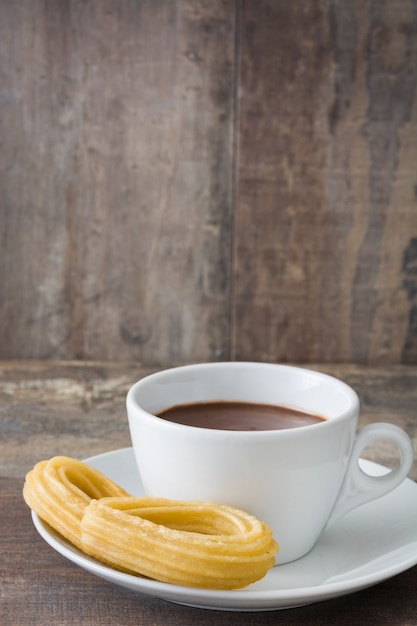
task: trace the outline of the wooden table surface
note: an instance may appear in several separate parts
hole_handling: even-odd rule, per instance
[[[25,474],[39,460],[60,454],[82,458],[130,445],[124,402],[128,386],[149,371],[133,365],[112,363],[46,362],[0,362],[0,420],[1,546],[0,621],[3,626],[113,625],[163,625],[266,625],[273,624],[320,625],[373,624],[406,625],[417,624],[417,566],[375,586],[348,596],[299,608],[273,612],[235,613],[189,608],[128,591],[85,572],[52,550],[37,534],[21,494]],[[358,392],[362,405],[360,425],[380,420],[399,424],[417,443],[417,368],[410,366],[371,368],[348,365],[309,366],[336,375],[352,385]],[[382,445],[370,449],[368,457],[387,466],[392,462],[390,450]],[[415,462],[409,476],[417,480],[417,464]]]

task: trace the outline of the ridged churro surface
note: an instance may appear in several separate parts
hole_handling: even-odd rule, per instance
[[[56,456],[48,460],[41,461],[27,474],[23,490],[23,496],[29,507],[51,526],[72,543],[82,550],[80,532],[80,523],[86,508],[92,499],[97,499],[110,496],[128,496],[127,492],[100,472],[80,461],[66,456]]]
[[[39,463],[26,476],[23,493],[26,503],[46,522],[82,551],[117,569],[173,584],[212,589],[237,589],[261,579],[273,565],[278,546],[269,527],[255,517],[237,508],[214,503],[170,500],[162,498],[134,497],[104,475],[84,463],[68,457],[59,456]]]
[[[117,568],[175,584],[205,588],[228,589],[241,588],[263,577],[274,564],[274,557],[278,549],[268,526],[249,514],[236,508],[212,503],[165,500],[161,498],[122,498],[94,500],[86,509],[81,525],[83,549],[91,555]]]

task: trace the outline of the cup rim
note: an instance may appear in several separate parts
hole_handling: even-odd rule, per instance
[[[359,413],[359,398],[355,390],[346,383],[332,375],[302,366],[290,364],[249,361],[216,361],[212,362],[205,362],[175,366],[156,371],[136,381],[129,389],[126,396],[126,403],[129,420],[138,417],[138,410],[142,419],[149,420],[154,423],[176,431],[200,433],[204,431],[205,438],[211,433],[215,436],[242,437],[258,438],[267,436],[271,437],[271,433],[277,434],[280,438],[288,436],[292,437],[305,432],[306,428],[310,431],[313,425],[315,433],[319,429],[328,428],[332,424],[336,424]],[[231,430],[199,427],[169,421],[154,414],[139,405],[135,397],[138,388],[169,376],[173,373],[183,371],[222,368],[228,369],[235,368],[241,369],[250,367],[298,371],[320,379],[325,380],[332,384],[337,384],[352,401],[349,407],[336,416],[326,419],[321,423],[286,429],[274,429],[253,431],[245,430]],[[129,408],[135,411],[134,416]]]

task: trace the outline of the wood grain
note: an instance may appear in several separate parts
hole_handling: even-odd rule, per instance
[[[225,356],[227,349],[228,272],[231,208],[233,102],[234,18],[233,3],[221,0],[205,3],[194,0],[151,2],[133,0],[92,2],[26,0],[18,3],[0,2],[0,29],[3,100],[0,133],[4,141],[0,166],[2,229],[0,289],[1,355],[6,358],[119,358],[158,364],[186,357],[192,360]]]
[[[416,217],[417,109],[417,0],[316,0],[306,3],[269,0],[103,0],[98,3],[77,0],[0,2],[0,358],[135,361],[142,366],[165,366],[182,361],[238,359],[303,362],[344,362],[386,364],[417,363],[417,221]]]
[[[234,348],[236,357],[267,360],[350,361],[363,363],[410,362],[416,359],[415,284],[416,235],[415,166],[417,159],[416,107],[417,61],[416,3],[412,1],[279,3],[265,0],[259,3],[244,2],[241,23],[241,80],[238,194],[235,243],[235,302]]]

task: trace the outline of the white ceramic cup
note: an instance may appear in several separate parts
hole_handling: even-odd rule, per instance
[[[229,504],[248,511],[269,524],[280,547],[276,563],[281,564],[300,558],[311,550],[324,528],[350,510],[391,491],[405,479],[414,460],[411,440],[403,430],[390,424],[377,423],[365,426],[356,432],[359,409],[358,396],[348,385],[328,375],[292,366],[261,363],[225,362],[193,365],[178,367],[147,376],[133,385],[127,396],[127,411],[133,447],[145,492],[149,495],[173,499],[210,501]],[[254,431],[231,431],[193,427],[171,422],[153,415],[172,406],[213,400],[254,402],[289,406],[323,416],[325,420],[317,424],[282,430]],[[373,477],[361,471],[358,461],[361,451],[371,443],[380,440],[388,440],[398,446],[400,459],[396,468],[383,476]]]

